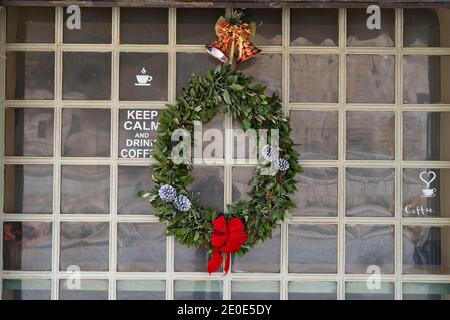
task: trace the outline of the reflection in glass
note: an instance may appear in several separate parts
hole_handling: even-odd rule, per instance
[[[337,225],[289,225],[289,272],[294,273],[337,273]]]
[[[117,285],[116,300],[164,300],[165,296],[166,284],[164,280],[118,280]]]
[[[404,283],[402,291],[403,293],[403,300],[450,300],[450,283],[423,283],[417,282],[415,283]]]
[[[367,14],[366,9],[347,9],[347,46],[352,47],[390,47],[394,46],[395,38],[395,9],[382,9],[380,12],[380,29],[375,28],[373,29],[368,29],[367,24],[369,15]]]
[[[261,281],[233,281],[231,284],[231,299],[234,300],[280,300],[280,286],[279,282],[273,281]]]
[[[223,281],[206,281],[200,280],[196,281],[180,280],[175,280],[174,287],[174,300],[222,300],[222,293]]]
[[[153,214],[154,210],[151,204],[147,201],[138,197],[137,195],[140,190],[152,190],[154,185],[150,170],[147,166],[118,166],[118,214]]]
[[[282,10],[273,8],[267,9],[254,8],[250,8],[245,10],[245,17],[249,20],[255,22],[257,31],[252,41],[256,46],[263,45],[269,45],[273,46],[282,44]]]
[[[450,262],[449,258],[450,248],[450,227],[414,226],[403,226],[403,273],[408,274],[450,274]]]
[[[450,160],[450,145],[448,141],[450,137],[450,112],[404,112],[403,117],[403,159],[410,161],[426,161],[431,160],[442,161],[446,161]]]
[[[347,121],[346,119],[347,129],[346,137],[347,143],[347,160],[393,160],[395,156],[395,117],[394,112],[380,111],[375,112],[357,111],[347,112]]]
[[[395,170],[382,168],[348,168],[346,172],[346,216],[362,216],[366,217],[385,216],[394,216],[395,206]]]
[[[177,97],[182,94],[183,89],[187,87],[189,80],[193,74],[205,76],[207,72],[217,66],[217,60],[211,56],[203,53],[182,53],[180,52],[176,54],[177,65],[176,66],[176,93]]]
[[[111,30],[112,8],[83,7],[81,11],[81,28],[77,29],[78,28],[69,29],[65,22],[64,24],[63,33],[64,43],[111,43]],[[67,12],[67,8],[64,8],[64,22],[68,21],[69,17],[73,15],[73,11]]]
[[[6,11],[7,15],[6,38],[6,43],[53,43],[55,40],[55,8],[51,7],[29,7],[9,6]]]
[[[363,274],[367,273],[367,268],[372,265],[378,266],[381,273],[394,273],[394,227],[387,225],[347,225],[346,228],[346,273],[358,273]]]
[[[3,279],[2,288],[2,300],[51,300],[51,280],[29,279]]]
[[[190,187],[190,189],[197,198],[203,207],[208,207],[219,212],[224,212],[224,167],[202,166],[195,166],[191,173],[194,178],[194,181]]]
[[[64,108],[62,114],[62,150],[61,152],[63,157],[109,157],[110,153],[111,119],[111,112],[107,109],[98,109],[84,108],[80,109],[70,108]]]
[[[290,9],[290,37],[291,45],[302,46],[338,46],[338,9]]]
[[[125,44],[168,44],[168,8],[128,8],[122,7],[120,10],[120,43]]]
[[[83,271],[108,271],[109,267],[109,224],[101,222],[61,222],[60,227],[60,271],[66,271],[72,265],[76,265]]]
[[[53,194],[53,169],[52,165],[20,165],[6,164],[4,171],[4,213],[11,213],[44,214],[53,212],[52,204]]]
[[[174,251],[174,268],[176,272],[207,272],[207,265],[210,257],[209,257],[207,249],[204,248],[186,247],[180,244],[175,240]]]
[[[256,167],[234,167],[232,170],[233,181],[232,190],[232,199],[233,203],[234,203],[240,200],[247,201],[252,200],[248,193],[252,190],[249,184],[250,180],[254,177],[254,174]]]
[[[54,68],[55,58],[53,52],[49,52],[29,51],[25,52],[7,51],[6,56],[6,99],[29,100],[33,99],[38,100],[50,100],[54,98]]]
[[[165,225],[156,223],[119,223],[118,226],[117,270],[123,272],[164,272],[166,268],[166,230]]]
[[[338,172],[337,168],[315,168],[305,167],[303,173],[296,176],[297,184],[297,189],[291,200],[295,203],[297,207],[292,209],[293,214],[296,216],[337,216],[338,196]]]
[[[52,239],[52,224],[44,222],[34,222],[29,221],[25,222],[3,222],[3,270],[28,271],[51,271]]]
[[[294,148],[301,153],[301,158],[304,160],[309,160],[313,159],[318,160],[333,160],[338,158],[338,112],[322,111],[291,111],[290,116],[293,130],[292,137],[294,144]]]
[[[346,300],[394,300],[394,284],[392,283],[380,282],[380,288],[368,288],[367,283],[365,282],[346,282],[345,287],[346,292],[345,297]]]
[[[292,54],[290,57],[290,102],[309,103],[338,103],[338,78],[339,60],[337,55],[332,55],[318,54],[314,55],[310,54]]]
[[[108,300],[108,280],[91,280],[81,279],[81,289],[74,288],[68,283],[74,280],[69,278],[68,280],[62,279],[59,284],[59,300]]]
[[[336,282],[305,282],[289,281],[288,286],[288,299],[291,300],[337,300],[337,286]]]
[[[448,36],[448,31],[450,26],[450,22],[449,18],[450,14],[450,9],[444,8],[430,9],[426,8],[414,9],[403,9],[404,31],[404,47],[450,47],[450,40]]]
[[[214,27],[218,17],[225,15],[224,9],[209,8],[205,9],[189,8],[178,8],[176,11],[177,16],[176,17],[177,24],[176,33],[176,39],[178,44],[199,44],[203,45],[216,40],[216,37]]]

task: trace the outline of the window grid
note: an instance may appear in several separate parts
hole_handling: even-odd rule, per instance
[[[338,160],[300,160],[304,167],[327,167],[338,168],[338,213],[336,217],[295,217],[281,224],[281,273],[231,273],[227,276],[215,275],[210,276],[205,273],[174,272],[174,240],[170,236],[166,242],[166,272],[147,272],[129,273],[116,271],[117,222],[159,222],[155,216],[117,215],[117,199],[118,165],[146,166],[153,161],[146,159],[117,159],[118,134],[117,129],[119,110],[134,107],[156,109],[164,109],[165,102],[172,103],[176,101],[176,52],[204,52],[203,45],[176,45],[176,8],[169,8],[169,45],[119,45],[120,8],[112,8],[112,43],[107,45],[63,44],[63,9],[59,6],[55,11],[55,44],[5,44],[6,27],[5,10],[1,11],[0,53],[17,50],[30,51],[48,50],[55,53],[55,97],[52,101],[32,100],[6,100],[1,89],[0,131],[3,135],[5,107],[54,107],[54,157],[3,157],[3,147],[0,152],[0,185],[3,189],[4,164],[53,164],[53,214],[0,214],[0,224],[4,221],[43,221],[52,222],[52,272],[2,271],[2,278],[13,279],[27,278],[52,279],[52,299],[59,299],[59,280],[67,278],[71,274],[59,270],[59,230],[61,221],[109,222],[109,272],[83,272],[82,279],[107,279],[109,284],[109,300],[116,297],[116,281],[124,279],[155,279],[166,280],[166,299],[174,299],[174,280],[223,280],[223,298],[229,300],[231,296],[231,281],[260,280],[272,280],[280,282],[280,299],[288,299],[288,281],[328,281],[337,282],[337,299],[345,299],[345,281],[366,281],[367,274],[345,274],[345,226],[349,224],[382,225],[394,225],[395,247],[395,274],[381,274],[381,280],[395,283],[395,299],[402,299],[402,283],[408,281],[441,282],[450,283],[449,277],[444,275],[402,275],[402,227],[408,225],[450,226],[450,218],[402,218],[402,169],[407,168],[427,167],[440,168],[450,168],[450,161],[402,161],[403,111],[450,111],[450,105],[440,104],[403,105],[403,54],[428,55],[450,55],[450,48],[402,48],[403,32],[402,9],[396,9],[396,21],[395,25],[396,45],[391,48],[346,48],[346,9],[339,9],[339,47],[294,47],[290,45],[290,9],[282,8],[282,46],[260,46],[264,52],[282,53],[282,98],[286,116],[292,110],[322,110],[337,111],[339,116],[339,139]],[[61,158],[61,110],[65,108],[82,107],[111,108],[111,156],[107,158]],[[385,218],[345,217],[345,171],[346,167],[368,167],[395,168],[395,216]],[[88,214],[60,215],[60,190],[61,164],[99,164],[108,165],[110,169],[110,214]],[[338,226],[337,274],[302,274],[288,273],[288,228],[290,224],[333,224]],[[346,114],[348,110],[394,111],[395,115],[395,160],[370,161],[346,160]],[[289,103],[289,88],[290,57],[291,53],[334,54],[339,55],[339,91],[337,103]],[[346,54],[378,54],[391,54],[395,56],[395,104],[382,104],[346,103]],[[111,77],[111,101],[71,101],[62,99],[62,53],[68,51],[112,52]],[[168,54],[168,101],[155,102],[129,101],[119,101],[119,52],[163,52]],[[241,163],[232,159],[232,144],[228,135],[224,160],[212,161],[207,164],[224,166],[224,203],[231,203],[232,167]],[[0,66],[0,83],[5,83],[5,58]],[[228,115],[225,119],[225,128],[231,128],[232,122]],[[1,240],[4,229],[0,228]],[[0,203],[3,209],[3,196]]]

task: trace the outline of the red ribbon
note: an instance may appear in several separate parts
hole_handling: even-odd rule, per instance
[[[223,263],[222,253],[226,253],[226,260],[224,268],[225,275],[229,271],[231,254],[237,252],[247,240],[247,233],[244,229],[243,221],[239,218],[233,218],[227,223],[224,215],[223,215],[213,221],[214,230],[212,236],[211,244],[214,249],[212,256],[208,264],[208,271],[210,274],[217,271]]]

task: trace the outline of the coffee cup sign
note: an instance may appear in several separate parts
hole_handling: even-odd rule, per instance
[[[151,133],[156,132],[158,125],[157,119],[160,111],[154,110],[142,110],[130,109],[125,111],[127,112],[123,120],[121,116],[121,136],[125,136],[125,138],[120,138],[121,147],[120,145],[119,154],[121,158],[148,158],[150,155],[150,151],[153,146],[153,142],[151,138]]]
[[[437,189],[436,188],[432,188],[430,187],[432,182],[436,179],[436,174],[435,172],[430,170],[431,171],[422,171],[420,174],[420,179],[425,183],[425,187],[422,191],[422,197],[429,198],[434,197],[436,194]]]
[[[153,79],[153,77],[148,74],[146,69],[145,66],[141,68],[140,74],[136,74],[136,78],[137,82],[133,85],[138,86],[150,86],[150,83]]]

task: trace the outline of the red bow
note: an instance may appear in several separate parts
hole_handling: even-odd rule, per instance
[[[223,253],[227,254],[224,269],[225,275],[228,271],[230,266],[230,259],[231,253],[236,253],[247,240],[247,234],[244,228],[243,221],[239,218],[233,218],[227,223],[225,217],[223,215],[213,221],[214,230],[212,236],[211,244],[214,248],[214,252],[208,264],[208,272],[211,274],[219,269],[223,262],[222,252]]]

